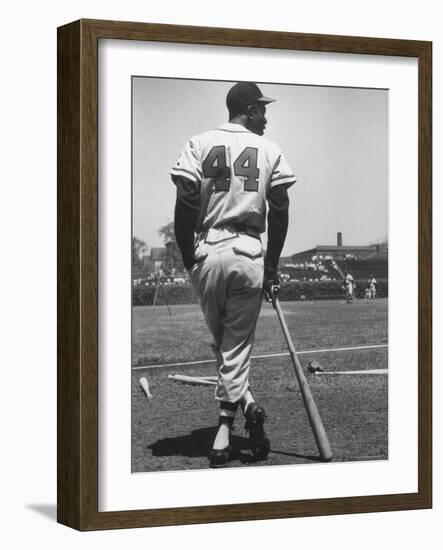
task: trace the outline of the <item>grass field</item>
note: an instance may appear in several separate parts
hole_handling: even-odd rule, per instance
[[[171,306],[172,317],[165,306],[133,308],[133,360],[132,383],[132,472],[208,468],[207,457],[216,431],[218,408],[213,396],[213,387],[183,385],[169,380],[167,375],[180,373],[194,376],[215,374],[213,363],[175,367],[143,369],[143,366],[212,359],[209,345],[211,340],[198,305]],[[378,460],[388,459],[388,375],[364,375],[308,376],[308,381],[331,443],[335,461]],[[248,441],[244,432],[242,414],[237,414],[232,440],[234,455],[229,467],[306,463],[318,461],[318,454],[290,359],[285,356],[254,359],[250,378],[254,396],[265,408],[268,416],[266,428],[271,441],[271,451],[266,461],[254,463],[248,449]],[[382,344],[387,344],[387,300],[379,299],[372,305],[360,300],[348,305],[342,301],[283,302],[282,307],[297,351]],[[327,371],[382,369],[388,367],[388,348],[384,347],[370,350],[336,351],[299,355],[304,368],[310,359],[317,359]],[[264,304],[259,318],[253,355],[287,352],[287,347],[275,312],[270,304]],[[154,399],[148,403],[138,381],[140,376],[147,376]]]

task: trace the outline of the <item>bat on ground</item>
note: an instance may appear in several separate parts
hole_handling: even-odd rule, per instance
[[[203,385],[212,386],[217,384],[216,377],[196,377],[177,374],[175,375],[168,375],[169,379],[187,384],[196,385]]]
[[[322,421],[308,384],[301,365],[296,353],[293,343],[286,324],[280,304],[275,292],[271,295],[273,305],[276,310],[288,347],[290,355],[306,409],[313,434],[322,460],[325,461],[330,461],[333,455],[327,435]]]
[[[140,385],[142,388],[147,398],[149,402],[150,401],[153,399],[153,395],[150,393],[148,381],[146,377],[141,377],[139,380]]]

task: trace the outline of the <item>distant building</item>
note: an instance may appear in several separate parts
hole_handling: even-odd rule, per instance
[[[162,274],[165,272],[172,272],[183,271],[184,267],[178,247],[175,241],[170,241],[163,247],[152,247],[149,255],[143,257],[143,265],[148,274]]]
[[[312,257],[321,258],[328,257],[337,260],[345,260],[349,258],[360,259],[369,259],[377,257],[385,257],[387,260],[388,250],[388,242],[364,246],[343,246],[342,233],[337,233],[337,245],[317,245],[316,247],[291,255],[291,263],[302,263],[311,261]]]
[[[150,257],[150,261],[160,262],[166,260],[167,256],[167,251],[165,247],[153,247],[151,248]]]
[[[163,263],[166,259],[166,248],[162,247],[152,247],[149,255],[143,256],[143,266],[145,267],[147,274],[159,273],[162,269]]]

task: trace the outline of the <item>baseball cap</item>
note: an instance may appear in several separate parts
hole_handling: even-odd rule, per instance
[[[238,82],[229,91],[226,98],[227,109],[231,112],[238,113],[245,107],[253,103],[258,101],[265,104],[277,101],[273,98],[264,96],[259,88],[255,83],[249,82]]]

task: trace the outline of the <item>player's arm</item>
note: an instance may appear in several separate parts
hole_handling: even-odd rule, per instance
[[[171,177],[176,187],[176,201],[174,218],[174,222],[176,241],[182,255],[184,264],[186,269],[190,269],[195,262],[194,253],[194,237],[198,222],[200,198],[199,193],[202,174],[200,150],[198,138],[195,137],[188,140],[180,156],[172,168],[170,172]]]
[[[265,260],[264,281],[264,291],[268,296],[270,287],[279,284],[279,278],[277,273],[279,258],[285,242],[288,226],[288,221],[289,199],[286,185],[282,184],[271,187],[267,196],[269,207],[267,220],[268,222],[268,228],[267,232],[268,238],[267,248]]]
[[[175,235],[177,244],[181,252],[185,268],[189,270],[195,264],[194,247],[195,232],[197,227],[199,214],[200,196],[199,190],[195,183],[186,177],[180,176],[172,176],[177,189],[174,220]]]

